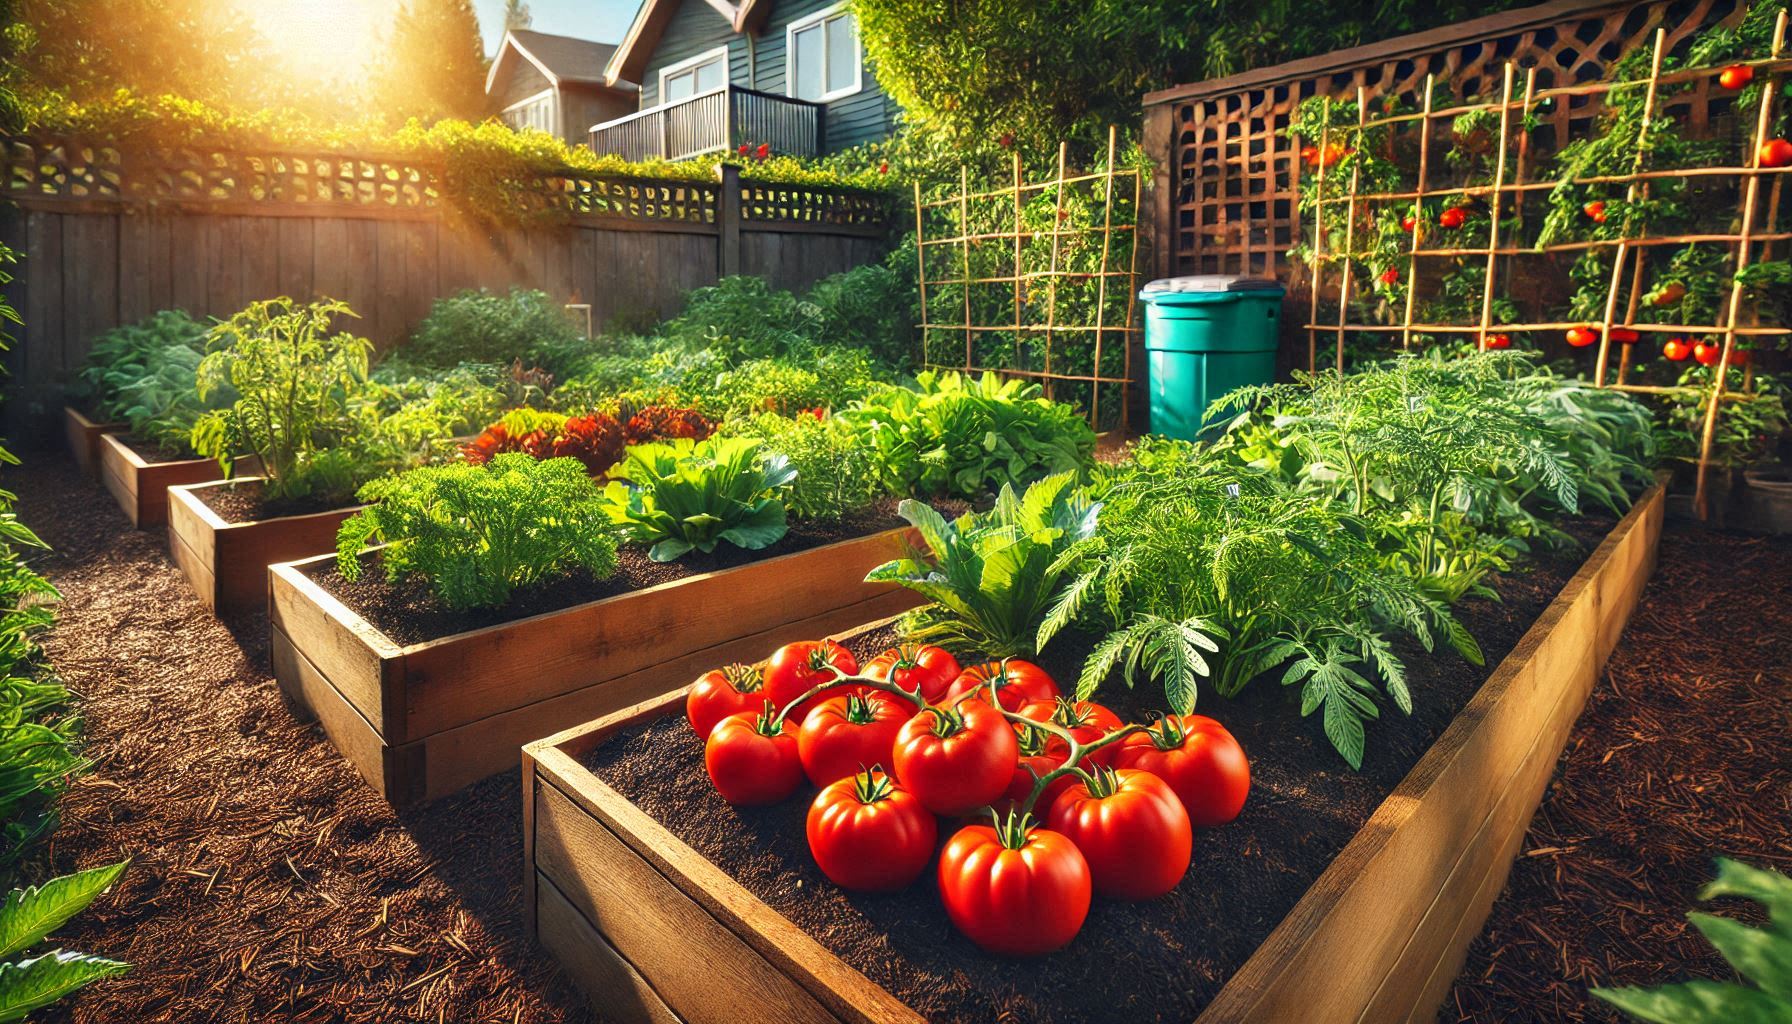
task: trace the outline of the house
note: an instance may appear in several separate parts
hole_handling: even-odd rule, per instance
[[[898,109],[867,67],[854,16],[845,0],[644,0],[628,31],[607,65],[607,83],[640,82],[638,113],[592,126],[591,144],[598,153],[615,153],[635,160],[656,157],[680,159],[747,145],[766,144],[777,153],[816,156],[889,136]]]
[[[637,108],[637,88],[630,80],[609,80],[604,71],[617,48],[610,44],[522,29],[508,30],[491,64],[485,86],[486,94],[502,120],[518,128],[536,128],[553,134],[572,144],[584,144],[591,124],[625,115]]]

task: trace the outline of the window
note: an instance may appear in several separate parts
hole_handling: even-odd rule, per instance
[[[551,134],[558,134],[555,122],[555,103],[554,92],[550,89],[521,101],[505,109],[501,116],[506,123],[519,130],[532,128]]]
[[[855,19],[843,2],[791,24],[787,30],[787,94],[800,99],[822,102],[833,100],[858,92],[862,86],[862,58]]]
[[[723,87],[728,81],[728,48],[724,45],[660,70],[660,104],[672,103]]]

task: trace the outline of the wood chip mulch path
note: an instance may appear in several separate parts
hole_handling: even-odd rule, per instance
[[[592,1019],[583,1001],[521,932],[521,791],[512,772],[415,813],[395,814],[313,728],[290,714],[267,668],[267,625],[264,612],[220,622],[204,611],[166,555],[162,532],[134,532],[109,495],[54,453],[42,453],[0,481],[21,495],[20,513],[55,549],[38,562],[65,596],[59,623],[45,644],[54,667],[82,697],[91,772],[75,783],[41,867],[65,870],[133,858],[122,885],[56,936],[63,946],[127,960],[136,966],[124,979],[100,984],[38,1019],[112,1024],[170,1022],[580,1022]]]
[[[1659,567],[1567,747],[1504,890],[1438,1018],[1440,1022],[1613,1022],[1627,1019],[1585,994],[1590,986],[1658,985],[1697,977],[1732,981],[1735,975],[1684,919],[1720,854],[1792,874],[1792,561],[1792,539],[1767,540],[1672,527],[1661,542]],[[1716,910],[1759,920],[1742,901]]]

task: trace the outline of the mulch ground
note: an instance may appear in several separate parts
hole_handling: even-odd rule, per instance
[[[370,790],[319,733],[292,716],[268,672],[266,614],[254,613],[221,622],[205,612],[167,558],[161,533],[133,531],[105,491],[49,452],[5,474],[4,485],[21,494],[20,514],[55,550],[39,562],[66,598],[58,625],[46,644],[52,664],[83,701],[92,772],[76,781],[46,855],[50,868],[66,870],[133,858],[122,885],[57,935],[63,946],[120,958],[136,965],[124,980],[95,986],[41,1020],[143,1024],[158,1022],[578,1022],[592,1019],[583,1001],[521,931],[521,790],[512,772],[415,813],[397,814]]]
[[[1680,529],[1663,536],[1659,568],[1568,745],[1502,896],[1441,1013],[1439,1023],[1619,1021],[1625,1018],[1585,994],[1593,986],[1654,985],[1696,977],[1732,980],[1732,971],[1684,919],[1720,854],[1792,874],[1787,824],[1792,815],[1792,543]],[[1726,900],[1716,911],[1756,917],[1750,904]]]

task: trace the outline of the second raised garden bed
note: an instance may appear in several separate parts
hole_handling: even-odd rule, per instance
[[[99,440],[101,480],[136,528],[144,528],[161,525],[168,521],[169,487],[214,481],[219,467],[214,460],[202,458],[169,459],[145,456],[123,433],[105,433]],[[237,460],[236,467],[241,474],[258,473],[259,460],[252,456]]]
[[[860,899],[835,891],[803,861],[800,805],[736,815],[704,786],[701,767],[640,778],[647,759],[680,743],[700,750],[681,718],[682,688],[530,745],[524,750],[525,903],[531,931],[612,1020],[699,1023],[743,1020],[918,1022],[931,1016],[1070,1020],[1190,1020],[1201,1024],[1430,1021],[1502,884],[1568,734],[1651,574],[1663,513],[1663,489],[1656,485],[1607,535],[1537,614],[1431,744],[1363,810],[1329,804],[1323,793],[1369,790],[1367,775],[1341,789],[1325,767],[1275,779],[1275,758],[1259,757],[1258,813],[1288,818],[1266,844],[1248,804],[1239,822],[1204,833],[1184,888],[1200,886],[1179,909],[1109,904],[1064,954],[1026,963],[990,960],[951,932],[925,879],[908,893]],[[1290,873],[1288,852],[1347,820],[1355,830],[1322,868]],[[771,905],[802,911],[806,900],[827,910],[806,929]],[[673,824],[643,810],[642,800],[664,809],[696,807]],[[732,871],[696,850],[683,836],[700,834]],[[948,1003],[949,989],[983,985],[968,1002]],[[790,834],[789,849],[762,847],[760,839]],[[1284,735],[1301,730],[1280,718],[1269,726]],[[1079,977],[1110,996],[1076,991]],[[1259,733],[1245,748],[1269,746],[1271,733]],[[885,642],[860,630],[859,644]],[[659,679],[668,688],[689,673]]]
[[[910,532],[899,527],[681,578],[535,615],[408,644],[397,642],[319,583],[335,556],[274,567],[271,573],[272,656],[277,680],[294,703],[314,714],[331,740],[381,794],[399,807],[433,799],[516,765],[522,743],[681,686],[713,664],[756,656],[761,649],[898,612],[917,603],[913,593],[887,584],[865,584],[865,573],[898,553]]]
[[[263,604],[268,597],[268,567],[277,563],[294,561],[335,549],[337,532],[342,522],[357,511],[360,506],[231,522],[208,502],[230,488],[252,488],[259,484],[258,477],[240,477],[232,481],[211,481],[168,488],[168,540],[172,557],[205,607],[217,613]]]

